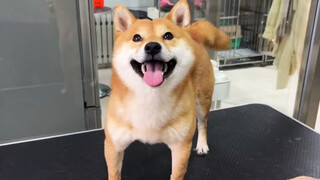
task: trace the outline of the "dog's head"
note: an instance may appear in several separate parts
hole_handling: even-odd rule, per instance
[[[174,87],[178,85],[185,78],[193,64],[194,60],[193,48],[190,45],[191,38],[184,29],[190,25],[190,16],[188,4],[185,0],[181,0],[172,9],[168,17],[156,19],[152,21],[148,20],[138,20],[123,6],[119,5],[115,7],[114,25],[116,36],[115,49],[113,57],[113,67],[124,83],[131,89],[152,88],[152,89]]]

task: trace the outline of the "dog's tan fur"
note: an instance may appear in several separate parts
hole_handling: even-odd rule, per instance
[[[192,144],[192,140],[196,127],[196,116],[198,119],[198,140],[197,147],[198,153],[206,154],[208,150],[207,143],[207,119],[211,104],[211,100],[214,84],[214,76],[212,66],[207,52],[205,46],[216,49],[227,49],[230,45],[230,40],[228,36],[207,21],[199,21],[190,25],[190,18],[188,6],[186,0],[180,0],[171,11],[167,18],[160,18],[153,21],[145,20],[137,20],[124,6],[117,6],[115,9],[115,17],[114,21],[115,25],[116,37],[114,57],[115,64],[122,59],[119,56],[124,44],[128,47],[137,51],[148,42],[159,42],[165,45],[170,51],[175,47],[180,45],[184,42],[190,46],[192,54],[195,58],[188,72],[178,85],[160,95],[153,97],[155,102],[148,102],[151,100],[139,95],[136,90],[129,87],[124,81],[117,69],[117,65],[113,65],[112,84],[111,82],[112,91],[108,106],[106,123],[105,128],[105,156],[108,168],[109,180],[116,180],[121,179],[121,170],[123,157],[125,148],[134,140],[138,140],[148,143],[157,143],[161,142],[166,143],[171,150],[172,156],[172,169],[171,180],[183,179],[186,170]],[[135,113],[136,108],[141,102],[146,103],[149,107],[144,107],[153,112],[152,108],[159,108],[156,115],[147,119],[143,119],[139,122],[141,116],[134,117],[141,111]],[[177,40],[171,41],[167,41],[162,38],[160,30],[171,31]],[[144,35],[143,43],[132,43],[132,37],[138,32]],[[157,94],[156,89],[150,89],[148,92]],[[150,125],[145,125],[146,121],[151,122]],[[179,14],[180,11],[185,13]],[[137,120],[139,124],[135,124]],[[131,120],[132,117],[135,121]]]

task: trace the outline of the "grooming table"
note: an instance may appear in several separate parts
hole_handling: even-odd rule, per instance
[[[205,156],[197,156],[193,150],[189,163],[185,179],[190,180],[234,179],[238,180],[245,179],[270,179],[274,180],[291,178],[302,175],[320,177],[320,135],[296,121],[265,105],[254,104],[214,111],[209,115],[208,130],[208,143],[211,151]],[[107,179],[107,171],[103,153],[104,135],[103,129],[89,132],[21,143],[10,145],[0,146],[0,180],[52,180],[103,180]],[[123,164],[122,175],[122,180],[168,180],[171,172],[171,158],[170,151],[164,144],[150,145],[134,142],[126,151]]]

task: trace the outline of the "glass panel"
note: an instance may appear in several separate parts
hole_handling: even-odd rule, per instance
[[[212,23],[230,36],[232,40],[232,44],[230,49],[225,51],[208,51],[215,68],[216,85],[213,100],[213,109],[222,108],[226,108],[251,103],[259,103],[268,105],[277,109],[287,115],[292,117],[293,113],[297,90],[300,68],[300,64],[304,50],[304,40],[306,36],[311,36],[306,31],[310,6],[310,1],[303,2],[297,1],[285,1],[286,10],[281,12],[286,16],[286,22],[281,28],[283,34],[280,38],[276,38],[272,41],[263,36],[266,29],[267,21],[273,0],[263,0],[259,1],[253,0],[189,0],[189,4],[193,21],[204,19],[211,21]],[[141,0],[129,1],[117,1],[109,0],[104,4],[112,9],[115,4],[122,4],[132,10],[139,10],[148,16],[143,18],[152,18],[165,17],[173,6],[179,0],[165,0],[145,1]],[[300,44],[295,46],[293,50],[283,52],[276,55],[275,49],[279,49],[279,44],[281,46],[279,51],[283,51],[283,47],[290,46],[290,43],[280,43],[288,41],[291,34],[295,33],[292,29],[299,27],[299,34],[295,36],[294,44]],[[110,86],[111,69],[101,69],[99,72],[100,81]],[[290,53],[294,56],[294,60],[291,59],[280,55]],[[295,15],[300,18],[301,25],[297,25],[294,19]],[[282,59],[289,59],[292,63],[283,63]],[[107,98],[101,101],[104,106],[107,102]],[[287,71],[287,75],[283,75],[283,71]],[[102,108],[103,116],[105,110]],[[104,121],[104,115],[102,119]]]
[[[78,26],[76,1],[70,0],[32,0],[28,1],[20,0],[1,0],[0,5],[0,113],[0,143],[16,140],[26,139],[77,131],[85,130],[84,103],[83,96],[81,70],[80,59]]]
[[[292,52],[288,52],[295,56],[292,62],[294,66],[290,76],[278,75],[277,67],[271,65],[282,63],[280,59],[291,60],[290,57],[286,57],[279,55],[275,58],[276,53],[272,51],[281,44],[282,48],[290,45],[282,42],[287,41],[293,27],[289,26],[293,23],[294,11],[301,18],[300,11],[292,1],[286,5],[288,9],[285,16],[287,17],[287,26],[283,38],[275,39],[277,47],[274,47],[274,43],[263,37],[270,9],[274,0],[264,0],[260,1],[248,0],[230,0],[210,1],[194,0],[194,16],[195,20],[204,18],[208,19],[231,37],[232,41],[230,50],[224,51],[219,51],[212,59],[218,67],[215,72],[217,81],[220,81],[219,77],[228,78],[223,83],[228,84],[221,91],[228,92],[228,98],[223,97],[223,99],[216,97],[215,101],[215,105],[221,108],[232,107],[238,105],[252,103],[261,103],[271,106],[292,117],[293,113],[299,74],[299,68],[297,68],[302,59],[303,47],[310,5],[310,2],[301,3],[300,6],[304,6],[304,17],[305,23],[301,23],[300,34],[295,36],[295,43],[302,44],[301,46],[293,48]],[[218,22],[211,18],[208,14],[212,13],[212,7],[219,7],[218,15],[220,20]],[[215,93],[220,92],[220,87],[216,86]],[[287,85],[283,79],[289,77]],[[195,5],[202,1],[201,6]],[[287,68],[279,67],[280,71]],[[289,70],[290,63],[286,65]]]

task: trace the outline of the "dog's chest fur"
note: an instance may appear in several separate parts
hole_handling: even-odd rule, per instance
[[[118,144],[120,147],[121,145],[126,146],[126,142],[131,142],[135,140],[139,140],[143,142],[152,144],[161,142],[170,143],[181,141],[187,134],[190,128],[188,124],[177,129],[176,127],[167,126],[168,122],[175,119],[176,113],[176,103],[175,99],[170,97],[163,94],[161,95],[149,94],[145,96],[138,96],[125,103],[121,108],[118,108],[118,115],[126,122],[130,124],[133,128],[125,127],[116,127],[110,126],[109,129],[112,132],[113,138]]]
[[[133,127],[137,129],[155,129],[160,128],[163,126],[172,118],[174,110],[174,99],[160,95],[147,94],[144,96],[134,97],[132,101],[127,104],[126,109],[124,109],[123,117],[125,121],[130,122]]]

